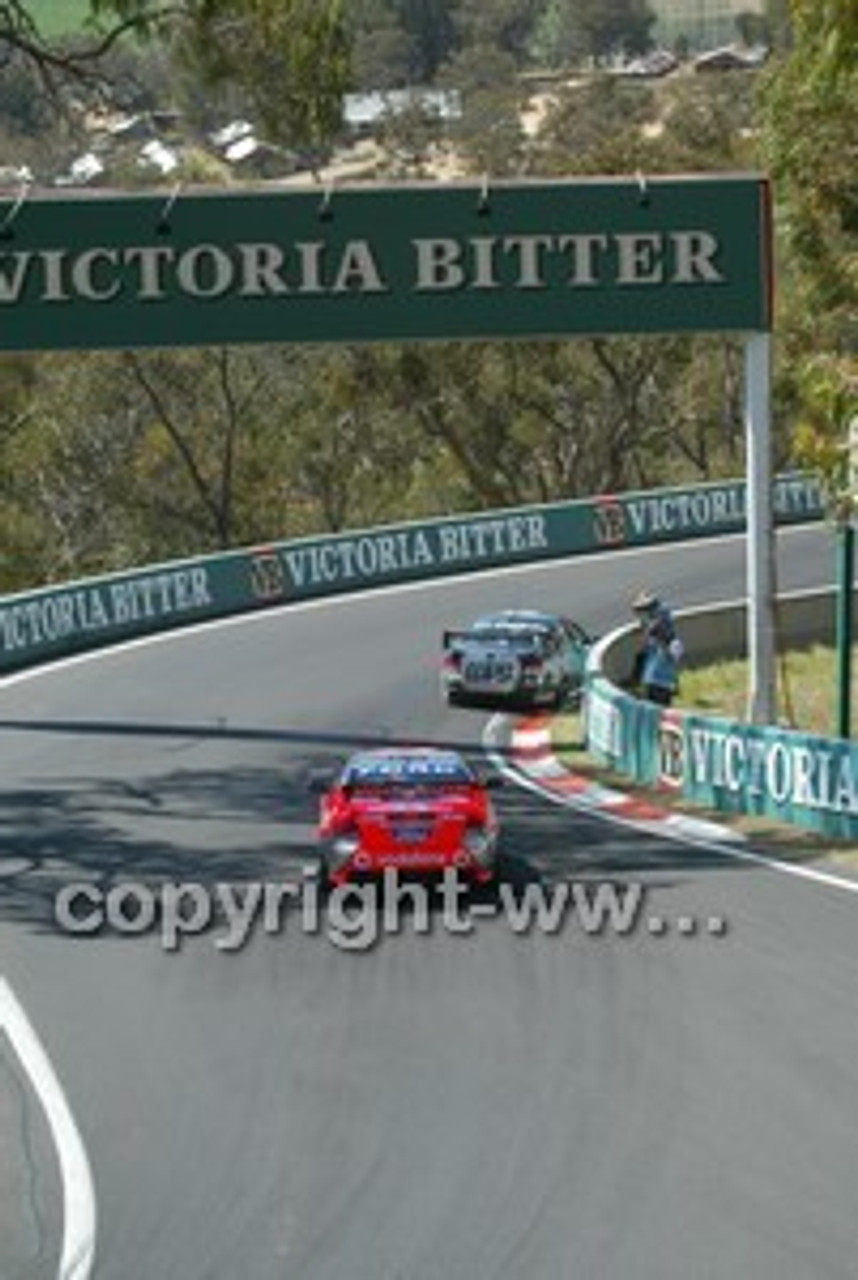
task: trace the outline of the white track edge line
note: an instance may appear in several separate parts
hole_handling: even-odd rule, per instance
[[[91,1170],[85,1147],[61,1084],[48,1055],[25,1011],[6,980],[0,976],[0,1030],[4,1030],[42,1105],[56,1149],[63,1189],[63,1233],[57,1280],[88,1280],[94,1262],[96,1227],[96,1202]]]

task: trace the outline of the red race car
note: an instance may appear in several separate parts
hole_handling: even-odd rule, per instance
[[[441,874],[451,867],[476,884],[485,884],[494,878],[499,824],[488,790],[501,782],[497,777],[483,781],[457,752],[430,748],[402,748],[363,751],[350,758],[336,782],[325,790],[321,800],[319,828],[323,880],[330,885],[341,885],[359,877],[380,876],[387,867],[407,874]]]

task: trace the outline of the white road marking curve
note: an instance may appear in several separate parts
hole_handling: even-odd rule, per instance
[[[0,1031],[5,1032],[30,1077],[45,1111],[57,1149],[64,1192],[64,1231],[57,1280],[88,1280],[94,1263],[97,1215],[94,1186],[87,1153],[57,1075],[35,1031],[8,983],[0,976]],[[163,643],[178,643],[214,629],[263,624],[282,613],[362,605],[384,596],[441,589],[482,579],[514,577],[529,573],[568,570],[574,559],[563,558],[459,573],[421,581],[398,583],[304,601],[295,601],[126,640],[0,676],[0,688],[46,678],[75,667]],[[706,844],[675,833],[659,832],[678,843],[703,847],[828,886],[858,893],[858,884],[815,869],[784,864],[751,851]],[[696,541],[664,543],[656,546],[616,548],[579,557],[584,563],[596,563],[608,557],[638,558],[670,553],[683,545],[690,552],[746,540],[744,532]],[[510,766],[499,752],[487,752],[500,771],[552,802],[575,808],[572,798],[548,794]],[[819,534],[818,523],[783,528],[780,534],[791,538]],[[588,814],[627,828],[646,830],[645,825],[588,810]]]
[[[31,1022],[7,981],[0,976],[0,1031],[5,1032],[43,1108],[56,1149],[63,1191],[63,1233],[57,1280],[88,1280],[94,1261],[96,1232],[96,1205],[94,1188],[88,1156],[63,1089],[49,1058]]]

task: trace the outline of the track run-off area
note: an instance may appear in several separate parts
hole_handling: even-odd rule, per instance
[[[496,607],[556,608],[600,634],[628,619],[631,595],[648,585],[680,608],[743,595],[745,540],[737,537],[480,574],[272,610],[77,658],[0,682],[0,1277],[4,1280],[715,1280],[853,1280],[858,1244],[854,1181],[858,1165],[858,902],[845,870],[819,881],[563,808],[511,783],[496,794],[504,829],[504,884],[641,887],[643,910],[636,928],[587,930],[572,913],[558,930],[515,929],[502,910],[476,912],[471,930],[415,929],[408,920],[367,948],[349,949],[289,918],[275,934],[256,930],[241,949],[218,948],[212,929],[165,951],[156,928],[137,936],[72,936],[55,922],[55,895],[72,883],[106,892],[121,882],[223,884],[294,881],[314,858],[315,801],[307,781],[360,746],[400,742],[451,745],[480,760],[488,713],[446,709],[437,690],[441,632]],[[778,533],[780,590],[832,583],[835,549],[822,528]],[[685,921],[723,921],[722,930],[680,928]]]

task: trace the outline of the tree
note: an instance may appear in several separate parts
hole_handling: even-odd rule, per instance
[[[664,172],[737,170],[754,167],[755,157],[750,139],[753,135],[755,119],[755,79],[743,70],[709,76],[676,77],[669,102],[663,104],[661,118],[662,129],[653,140],[651,151],[654,166]]]
[[[411,83],[422,84],[431,81],[439,68],[455,47],[456,37],[452,13],[452,0],[395,0],[395,6],[402,27],[410,38],[412,53],[410,69]]]
[[[177,29],[177,47],[183,60],[213,86],[235,84],[240,88],[258,122],[272,142],[322,142],[338,130],[341,118],[341,97],[349,81],[348,49],[340,0],[185,0],[185,14]]]
[[[389,90],[407,86],[411,80],[412,40],[404,28],[392,0],[349,0],[345,10],[351,52],[353,88],[367,92]]]
[[[460,46],[491,54],[499,52],[510,57],[515,67],[520,67],[527,61],[535,30],[544,6],[543,0],[461,0],[454,12],[454,21]]]
[[[424,467],[431,452],[413,420],[407,421],[390,395],[391,367],[395,359],[391,348],[358,346],[307,351],[297,358],[306,391],[299,409],[291,415],[284,434],[284,467],[282,480],[289,504],[304,510],[313,527],[336,530],[412,515],[411,492],[415,475]]]
[[[791,0],[766,0],[764,13],[768,42],[774,50],[781,52],[786,51],[791,47],[792,39],[792,31],[789,5]]]
[[[50,105],[39,91],[39,80],[34,68],[26,58],[10,55],[3,66],[0,81],[0,115],[11,132],[20,136],[32,138],[43,137],[53,123]]]
[[[26,430],[18,430],[10,413],[7,432],[0,421],[0,444],[7,481],[3,511],[12,524],[27,531],[34,519],[38,531],[26,553],[31,575],[52,578],[117,568],[125,564],[175,557],[278,536],[288,505],[282,500],[284,421],[306,391],[295,376],[294,362],[280,349],[213,349],[196,352],[92,353],[85,356],[47,356],[34,363],[36,382],[29,400]],[[23,554],[20,534],[11,543]]]
[[[179,11],[147,0],[90,0],[89,34],[82,42],[54,43],[45,38],[26,0],[4,0],[0,7],[0,44],[6,60],[16,54],[28,62],[51,92],[56,94],[61,84],[67,80],[93,84],[101,83],[100,61],[128,32],[134,32],[142,38],[152,35],[167,21],[168,14]]]
[[[619,52],[634,54],[645,52],[651,45],[650,30],[656,19],[645,0],[548,0],[534,38],[535,51],[552,65],[587,57],[599,62]]]
[[[585,57],[587,50],[583,33],[577,25],[569,21],[567,3],[563,0],[549,0],[535,26],[531,47],[531,55],[538,65],[550,68],[560,68],[575,65]]]
[[[0,570],[6,589],[241,545],[437,512],[459,479],[443,476],[444,493],[439,495],[434,442],[421,439],[417,421],[403,419],[389,393],[391,354],[387,348],[244,347],[168,352],[91,353],[0,360],[4,409],[0,419]],[[457,489],[453,509],[465,501]]]
[[[0,6],[0,43],[28,60],[57,101],[63,84],[69,81],[108,91],[103,58],[122,38],[132,34],[143,40],[157,38],[167,42],[181,62],[213,88],[236,84],[273,141],[299,142],[316,141],[329,135],[339,124],[341,95],[349,80],[348,48],[340,0],[90,0],[91,19],[85,39],[55,45],[43,37],[25,0],[5,0]]]
[[[648,150],[644,127],[654,119],[655,109],[651,88],[607,74],[600,74],[558,92],[534,146],[533,166],[538,172],[553,175],[616,173],[634,174],[637,169],[652,172],[654,167],[647,158]]]
[[[735,467],[735,445],[742,440],[740,356],[724,348],[713,360],[713,340],[699,344],[686,339],[595,339],[591,341],[446,344],[395,348],[385,387],[401,420],[417,422],[424,442],[435,446],[434,466],[445,456],[467,504],[488,508],[659,485],[690,476],[708,478]]]
[[[750,11],[744,11],[737,14],[735,20],[735,26],[741,42],[748,47],[766,44],[769,38],[769,30],[767,21],[764,15]]]
[[[448,130],[451,141],[472,172],[494,176],[515,176],[521,172],[523,139],[521,117],[524,95],[515,80],[515,65],[513,56],[494,47],[483,51],[474,46],[465,47],[443,68],[438,84],[459,90],[465,105],[464,117],[451,123]]]
[[[776,62],[766,81],[763,99],[763,147],[776,183],[777,228],[786,266],[781,275],[781,344],[785,357],[784,394],[793,402],[800,425],[796,454],[807,462],[819,462],[835,481],[837,451],[852,417],[858,413],[858,71],[858,8],[852,0],[791,0],[793,44],[787,58]]]

